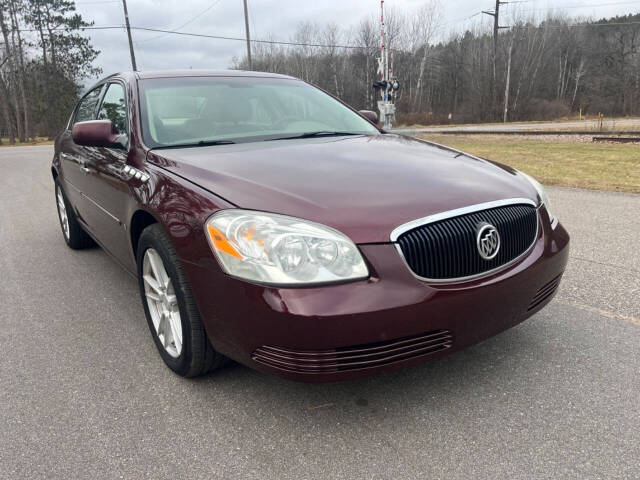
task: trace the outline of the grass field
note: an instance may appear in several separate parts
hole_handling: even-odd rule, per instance
[[[422,138],[453,147],[471,154],[503,163],[530,174],[544,184],[626,192],[640,193],[640,145],[580,142],[563,137],[562,139],[541,139],[529,136],[473,135],[443,135],[427,134]]]

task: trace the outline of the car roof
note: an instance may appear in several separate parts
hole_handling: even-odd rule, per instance
[[[136,72],[136,76],[141,79],[148,78],[182,77],[199,76],[219,76],[256,77],[268,77],[293,79],[295,77],[267,72],[261,72],[237,70],[164,70],[150,71]]]
[[[295,77],[275,73],[237,70],[197,70],[189,69],[187,70],[161,70],[139,71],[125,71],[114,73],[102,78],[90,87],[84,90],[82,95],[98,86],[107,82],[111,79],[119,78],[128,81],[134,81],[138,79],[171,78],[200,77],[245,77],[268,78],[277,78],[293,80],[300,80]]]
[[[214,77],[218,76],[231,77],[262,77],[290,79],[295,79],[295,77],[279,74],[267,72],[261,72],[237,70],[197,70],[189,69],[187,70],[166,70],[134,71],[126,71],[112,74],[102,79],[98,83],[106,81],[110,78],[117,77],[129,78],[133,77],[137,79],[167,78],[190,77]]]

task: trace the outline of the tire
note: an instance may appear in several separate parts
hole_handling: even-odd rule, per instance
[[[172,245],[160,224],[152,224],[143,231],[138,242],[137,255],[137,266],[140,293],[148,325],[159,353],[166,365],[177,374],[186,377],[196,377],[221,367],[226,363],[226,358],[214,350],[209,341],[202,323],[199,311],[195,303],[190,286]],[[164,271],[164,275],[159,272],[158,259]],[[161,281],[157,281],[156,277],[160,277]],[[163,278],[165,285],[161,285]]]
[[[95,246],[93,239],[83,230],[78,221],[74,210],[62,188],[60,182],[57,178],[55,181],[55,194],[57,210],[63,237],[66,243],[71,249],[78,250],[89,248]]]

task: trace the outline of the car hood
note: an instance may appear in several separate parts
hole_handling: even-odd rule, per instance
[[[306,219],[330,226],[346,234],[356,243],[372,243],[389,242],[392,230],[409,221],[445,211],[492,201],[515,198],[537,199],[536,191],[528,181],[514,169],[474,157],[435,144],[397,135],[386,134],[374,136],[340,137],[284,140],[204,147],[152,150],[149,155],[150,162],[176,173],[241,208],[272,212]]]

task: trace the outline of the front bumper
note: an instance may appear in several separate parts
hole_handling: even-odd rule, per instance
[[[437,358],[470,346],[516,325],[544,307],[554,295],[568,258],[569,235],[559,223],[553,230],[547,220],[540,220],[538,238],[530,252],[516,264],[492,276],[457,285],[427,285],[413,276],[392,244],[359,245],[369,264],[371,277],[366,281],[314,288],[282,289],[251,284],[224,275],[209,261],[185,265],[209,337],[215,349],[235,360],[258,370],[301,381],[332,381],[350,379],[409,366],[430,358]]]

